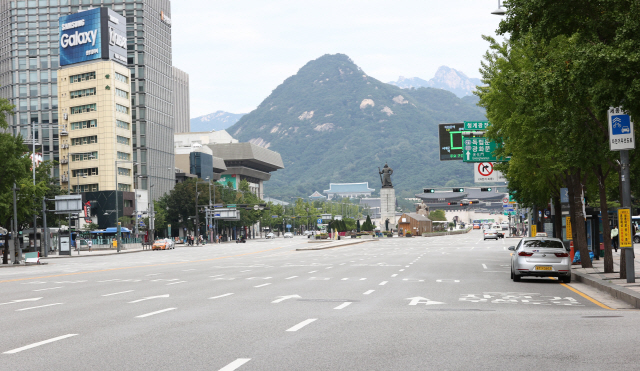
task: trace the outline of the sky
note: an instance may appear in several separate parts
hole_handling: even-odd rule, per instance
[[[257,107],[274,89],[308,62],[327,54],[345,53],[369,75],[383,82],[396,81],[399,76],[431,79],[439,67],[444,65],[458,70],[470,77],[480,77],[479,67],[488,45],[480,36],[485,35],[495,36],[501,17],[489,14],[498,8],[498,1],[490,0],[235,0],[173,0],[171,5],[173,65],[190,75],[191,118],[222,110],[234,113],[248,113]]]

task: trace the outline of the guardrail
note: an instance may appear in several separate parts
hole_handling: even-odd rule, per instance
[[[422,237],[434,237],[439,236],[456,235],[463,234],[467,233],[473,229],[470,227],[463,230],[446,231],[438,232],[432,232],[424,233],[423,232]]]

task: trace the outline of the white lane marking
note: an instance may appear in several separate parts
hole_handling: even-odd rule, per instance
[[[351,304],[353,303],[351,302],[345,302],[334,308],[335,309],[342,309],[350,305]]]
[[[42,297],[40,297],[36,298],[24,299],[14,300],[10,302],[0,303],[0,306],[4,305],[17,303],[24,302],[36,301],[42,299]]]
[[[239,358],[221,369],[218,371],[233,371],[251,360],[252,359],[246,358]]]
[[[294,332],[297,331],[307,325],[317,320],[318,319],[308,319],[304,321],[303,321],[300,323],[286,330],[286,331],[290,332]]]
[[[342,278],[341,280],[345,281],[349,279],[350,278]]]
[[[474,246],[470,249],[472,250],[476,247]]]
[[[399,270],[400,272],[405,271],[405,269],[401,269]]]
[[[166,285],[171,285],[183,283],[188,282],[186,281],[178,281],[176,282],[169,283]]]
[[[22,347],[11,350],[3,353],[4,354],[14,354],[20,352],[43,345],[50,343],[68,338],[79,335],[77,334],[69,334],[65,335],[50,339],[35,343]]]
[[[154,274],[149,274],[145,275],[149,277],[150,276],[154,276],[162,274],[160,273],[156,273]]]
[[[188,269],[184,270],[181,271],[185,272],[190,271],[194,271],[197,269]]]
[[[389,282],[387,281],[383,281],[378,285],[382,285],[380,286],[385,285],[387,285],[385,284]]]
[[[395,274],[391,275],[391,277],[395,277],[399,275],[398,274]]]
[[[115,281],[119,281],[121,279],[108,279],[110,280],[97,281],[98,283],[109,282]]]
[[[24,311],[34,309],[36,309],[40,308],[53,306],[57,305],[61,305],[64,303],[52,303],[54,304],[49,304],[40,306],[24,308],[15,310],[18,311]]]
[[[224,297],[229,296],[235,294],[233,293],[228,293],[226,294],[225,294],[209,298],[210,299],[215,299]]]
[[[301,298],[301,296],[297,295],[290,295],[286,296],[279,296],[279,298],[271,302],[274,303],[279,303],[284,301],[288,299],[295,298]]]
[[[315,273],[318,271],[316,270],[308,272],[310,274]]]
[[[296,278],[299,276],[292,276],[290,277],[284,278],[288,280],[291,279]]]
[[[332,269],[333,268],[331,265],[330,267],[326,267],[326,269]]]
[[[159,298],[168,298],[169,296],[169,294],[164,294],[166,295],[161,295],[157,296],[147,297],[133,301],[127,303],[136,303],[148,300]]]
[[[369,290],[365,292],[364,291],[363,295],[368,295],[374,292],[376,290]]]
[[[240,271],[240,273],[249,272],[252,270],[243,270],[245,271]]]
[[[482,265],[484,269],[488,269],[486,265],[487,264],[482,264]]]
[[[37,291],[41,291],[52,290],[62,288],[64,287],[52,287],[54,288],[49,288],[41,289],[31,290],[35,292]]]
[[[408,298],[405,300],[411,300],[409,304],[410,305],[414,306],[418,304],[432,305],[439,304],[446,304],[442,302],[433,301],[429,299],[422,297],[414,297],[412,298]]]
[[[264,284],[259,285],[253,287],[257,288],[262,287],[272,284],[270,283],[266,283]]]
[[[168,308],[166,309],[165,309],[149,313],[138,316],[135,317],[137,318],[143,318],[166,312],[171,311],[176,309],[178,308]]]
[[[224,274],[218,274],[220,275],[210,276],[210,278],[221,277],[219,276],[224,276]]]
[[[113,293],[102,295],[101,296],[105,297],[110,296],[117,295],[125,293],[133,292],[135,290],[130,290],[126,291]]]
[[[366,280],[368,278],[360,278],[360,281]]]

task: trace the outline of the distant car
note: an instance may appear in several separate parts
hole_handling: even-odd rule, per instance
[[[266,239],[274,239],[275,237],[274,233],[269,233],[266,235]]]
[[[508,230],[509,228],[509,222],[507,221],[503,221],[501,224],[502,231],[503,230]]]
[[[481,229],[481,225],[478,223],[474,223],[473,226],[474,231],[476,229]]]
[[[303,235],[306,236],[310,236],[314,234],[313,231],[312,231],[306,230],[308,231],[305,231]]]
[[[168,245],[168,249],[175,249],[175,243],[172,239],[168,238],[163,239],[166,241]]]
[[[571,262],[569,254],[566,248],[560,239],[545,237],[526,237],[521,240],[517,246],[512,246],[507,249],[513,251],[511,265],[511,277],[514,282],[519,282],[523,276],[552,277],[556,277],[561,278],[564,283],[571,283]]]
[[[483,230],[490,229],[491,229],[491,225],[489,224],[484,224],[482,228]]]
[[[291,232],[288,232],[284,233],[284,238],[293,238],[293,234]]]
[[[152,247],[152,250],[164,250],[171,249],[171,245],[165,240],[167,239],[161,239],[155,241]]]
[[[499,238],[496,230],[492,229],[488,228],[490,229],[485,229],[483,232],[484,236],[483,240],[492,239],[498,240],[498,238]]]
[[[633,240],[634,243],[640,243],[640,232],[636,233],[636,235],[634,235]]]
[[[498,228],[493,228],[493,229],[496,233],[498,236],[498,238],[505,238],[504,233],[500,227],[496,227]]]

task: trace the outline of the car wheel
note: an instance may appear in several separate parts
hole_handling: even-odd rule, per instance
[[[521,276],[517,275],[516,276],[514,272],[513,277],[513,281],[516,282],[520,282],[521,280]]]
[[[635,244],[636,243],[640,243],[640,236],[634,236],[633,240]]]
[[[510,278],[513,279],[514,277],[513,269],[511,269],[510,274],[511,275]]]
[[[562,278],[563,283],[567,284],[570,283],[571,283],[571,275],[569,275]]]

